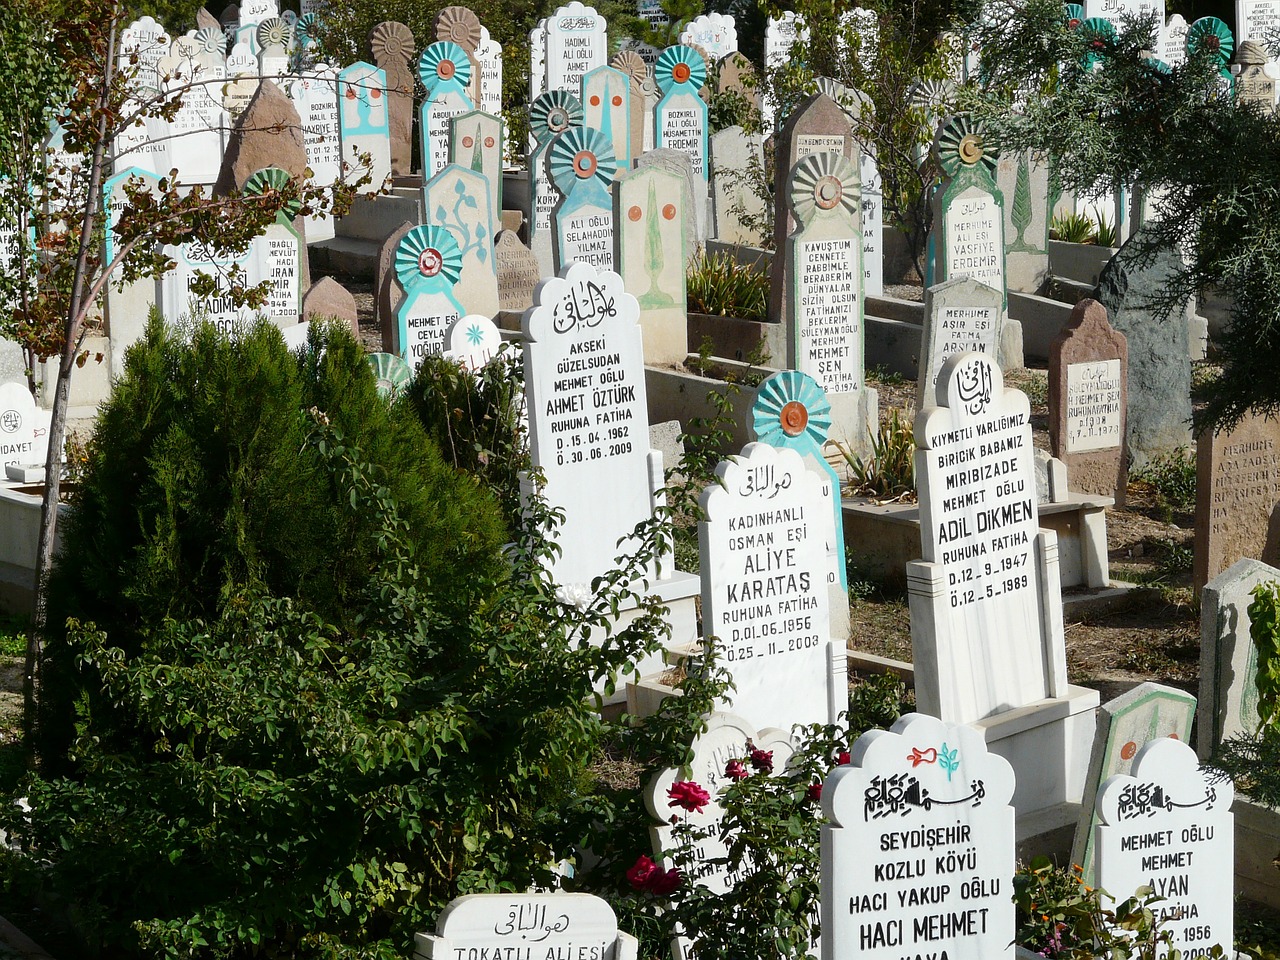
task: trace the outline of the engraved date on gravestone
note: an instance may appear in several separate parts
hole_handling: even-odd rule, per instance
[[[1067,370],[1066,453],[1076,453],[1118,447],[1121,442],[1121,375],[1119,358],[1100,361],[1069,364]]]

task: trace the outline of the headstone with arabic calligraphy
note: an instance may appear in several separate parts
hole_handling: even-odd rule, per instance
[[[822,806],[829,823],[823,824],[821,841],[822,957],[826,960],[900,960],[904,957],[945,956],[952,960],[994,960],[1013,957],[1015,919],[1011,885],[1014,869],[1014,772],[1006,759],[988,752],[982,734],[964,725],[953,726],[920,714],[906,714],[889,729],[866,732],[853,746],[850,764],[837,767],[822,787]]]
[[[4,468],[11,464],[26,465],[45,465],[47,458],[49,437],[47,413],[38,409],[31,393],[25,384],[12,382],[0,384],[0,482],[5,478]]]
[[[757,442],[744,447],[741,454],[721,462],[716,471],[721,483],[708,485],[699,502],[706,518],[699,523],[704,636],[716,638],[720,661],[732,676],[736,689],[725,694],[726,708],[757,727],[778,727],[789,731],[793,724],[834,723],[840,709],[847,709],[847,690],[833,691],[830,623],[825,530],[830,521],[829,506],[823,502],[820,477],[808,470],[797,451]]]
[[[461,957],[499,957],[521,960],[540,958],[595,958],[599,960],[635,960],[639,947],[634,937],[618,931],[616,917],[607,902],[593,895],[578,893],[544,893],[510,894],[473,894],[452,900],[437,921],[435,934],[416,934],[414,960],[456,960]]]
[[[950,722],[974,722],[1066,691],[1060,588],[1056,572],[1056,540],[1051,532],[1039,531],[1029,406],[1025,394],[1004,387],[1000,369],[989,355],[966,352],[952,356],[943,366],[935,391],[938,406],[921,411],[914,426],[923,561],[907,565],[918,704],[921,709]]]
[[[1121,900],[1141,886],[1150,885],[1160,900],[1152,905],[1162,930],[1172,934],[1171,946],[1178,948],[1184,957],[1207,956],[1212,945],[1221,944],[1229,955],[1233,948],[1234,819],[1230,811],[1235,792],[1230,779],[1217,779],[1200,766],[1194,750],[1183,741],[1159,737],[1137,752],[1130,775],[1118,774],[1102,785],[1096,809],[1101,822],[1095,834],[1097,883]]]

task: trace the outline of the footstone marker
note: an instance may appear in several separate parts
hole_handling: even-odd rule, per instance
[[[400,242],[395,255],[395,273],[404,291],[404,299],[397,312],[398,352],[415,370],[424,357],[443,354],[445,333],[451,323],[465,313],[453,290],[462,272],[462,255],[452,234],[444,227],[418,226],[409,231]]]
[[[1196,710],[1196,698],[1182,691],[1151,682],[1145,682],[1100,707],[1091,758],[1071,855],[1071,863],[1082,866],[1082,878],[1086,884],[1094,885],[1094,832],[1098,822],[1095,802],[1100,786],[1114,775],[1131,773],[1133,762],[1140,749],[1157,738],[1168,737],[1189,743]]]
[[[1095,837],[1097,884],[1122,899],[1148,883],[1162,900],[1153,907],[1162,921],[1161,930],[1172,934],[1172,943],[1187,956],[1206,956],[1214,944],[1233,950],[1234,820],[1230,809],[1235,794],[1231,780],[1217,780],[1200,768],[1192,747],[1178,740],[1158,738],[1141,749],[1133,761],[1132,775],[1115,775],[1103,785],[1096,805],[1100,821]]]
[[[522,312],[532,305],[534,292],[542,276],[537,259],[531,251],[521,243],[517,234],[512,231],[502,231],[498,236],[495,248],[499,302],[499,309],[504,312]]]
[[[1070,321],[1050,346],[1049,375],[1049,430],[1051,453],[1067,465],[1073,490],[1113,497],[1119,505],[1125,501],[1128,467],[1126,428],[1128,346],[1126,338],[1109,325],[1105,309],[1096,301],[1086,298],[1074,307]]]
[[[1196,520],[1194,584],[1199,587],[1244,556],[1275,564],[1280,557],[1280,444],[1280,418],[1249,413],[1232,430],[1205,430],[1197,439]]]
[[[851,749],[851,764],[838,766],[822,786],[822,809],[828,821],[821,829],[822,960],[901,960],[905,957],[946,957],[950,960],[991,960],[1014,957],[1015,914],[1011,887],[1014,871],[1014,771],[1005,759],[987,751],[981,732],[915,713],[901,716],[890,729],[864,733]]]
[[[991,357],[965,352],[949,359],[939,375],[935,407],[921,411],[914,426],[923,561],[907,565],[917,696],[920,708],[951,722],[973,722],[1066,691],[1061,599],[1054,534],[1038,529],[1029,404],[1024,393],[1003,387],[1002,373]]]
[[[690,46],[678,45],[663,50],[654,69],[654,78],[662,95],[654,114],[654,143],[657,148],[677,150],[688,155],[694,170],[704,187],[695,194],[704,196],[708,173],[707,160],[707,104],[698,93],[706,79],[706,65],[701,55]]]
[[[614,187],[614,221],[617,245],[614,261],[627,289],[637,297],[646,361],[651,364],[674,364],[683,362],[688,354],[685,230],[685,185],[682,179],[659,168],[633,170],[618,180]]]
[[[461,272],[455,286],[454,295],[464,308],[464,312],[493,317],[498,311],[497,279],[493,253],[495,226],[491,218],[490,183],[485,175],[456,164],[448,164],[428,180],[423,186],[423,214],[426,223],[447,229],[453,236],[461,255]]]
[[[744,447],[741,455],[722,461],[716,470],[720,483],[708,486],[699,500],[706,519],[699,522],[704,636],[715,637],[720,649],[719,662],[729,670],[736,688],[725,695],[725,707],[755,726],[776,726],[789,731],[793,724],[832,723],[847,704],[847,680],[843,689],[833,689],[829,598],[825,586],[828,564],[820,525],[830,514],[822,499],[820,479],[806,468],[799,452],[756,442]]]
[[[532,958],[536,956],[550,958],[597,958],[601,960],[636,960],[639,945],[632,936],[618,931],[615,915],[606,900],[584,893],[530,893],[522,894],[472,894],[452,900],[437,921],[435,934],[419,933],[415,936],[414,960],[457,960],[472,957]]]
[[[1106,308],[1112,327],[1127,338],[1129,361],[1126,412],[1126,437],[1131,469],[1144,467],[1152,457],[1171,452],[1191,442],[1191,369],[1188,330],[1182,311],[1175,310],[1167,321],[1154,302],[1183,268],[1178,252],[1167,249],[1157,252],[1153,260],[1147,263],[1139,250],[1147,236],[1140,230],[1103,268],[1093,297]]]
[[[963,352],[979,353],[997,359],[1003,316],[1001,292],[967,276],[946,281],[926,289],[923,331],[917,388],[917,408],[922,409],[935,405],[937,380],[943,366],[950,357]]]
[[[434,176],[450,162],[450,121],[474,110],[474,104],[467,94],[467,87],[471,78],[471,63],[464,49],[458,44],[448,41],[436,41],[423,50],[418,62],[418,74],[427,93],[420,109],[420,132],[424,177]]]
[[[565,519],[555,534],[563,551],[550,561],[552,579],[562,588],[588,588],[593,579],[615,567],[621,539],[630,535],[637,523],[651,517],[662,476],[660,458],[649,450],[647,402],[638,305],[615,272],[599,271],[588,264],[573,263],[558,277],[543,282],[522,322],[532,461],[547,478],[543,494],[550,506],[564,510]]]
[[[598,269],[613,270],[615,234],[613,219],[613,205],[610,192],[617,170],[609,142],[598,132],[585,127],[561,133],[551,144],[547,161],[549,174],[555,186],[564,197],[552,214],[555,262],[558,273],[574,262],[588,263]]]
[[[348,181],[355,181],[368,173],[371,182],[361,189],[365,194],[377,192],[391,173],[390,123],[386,92],[386,77],[384,71],[369,63],[358,62],[339,72],[339,129],[343,163],[349,168],[345,176]],[[367,165],[356,156],[369,154]]]
[[[1251,638],[1251,620],[1248,608],[1253,599],[1252,590],[1262,583],[1280,582],[1280,570],[1252,558],[1244,558],[1206,583],[1201,595],[1201,659],[1197,737],[1197,752],[1202,759],[1209,759],[1220,743],[1235,736],[1252,736],[1258,729],[1260,722],[1256,681],[1257,667],[1257,648]]]
[[[455,320],[448,328],[445,339],[445,356],[456,361],[467,370],[478,371],[497,355],[503,343],[501,332],[489,317],[478,315],[468,315]]]
[[[1267,51],[1261,44],[1250,40],[1242,43],[1237,51],[1236,62],[1241,68],[1235,80],[1235,95],[1237,100],[1243,103],[1257,103],[1263,112],[1274,112],[1276,107],[1276,96],[1277,86],[1275,78],[1266,73],[1265,67],[1268,61]]]
[[[994,180],[997,159],[984,143],[982,130],[965,116],[955,116],[942,125],[935,140],[935,153],[946,177],[943,185],[935,195],[935,223],[941,226],[934,244],[934,283],[966,275],[998,290],[1005,296],[1005,252],[1003,234],[1003,197]]]
[[[357,308],[353,295],[340,283],[332,277],[325,276],[316,281],[305,294],[302,303],[302,321],[306,323],[316,320],[337,320],[349,329],[355,337],[359,335]]]

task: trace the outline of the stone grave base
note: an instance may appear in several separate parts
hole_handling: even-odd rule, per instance
[[[374,277],[380,248],[387,238],[403,223],[422,223],[420,188],[396,185],[390,194],[378,196],[362,196],[355,200],[349,213],[335,222],[335,238],[309,245],[309,252],[315,262],[329,271],[367,278]]]
[[[1274,862],[1280,855],[1280,810],[1255,803],[1237,793],[1232,806],[1235,822],[1235,876],[1237,894],[1280,911],[1280,873]]]
[[[1068,684],[1064,696],[1037,701],[970,724],[983,733],[990,751],[1007,759],[1018,774],[1013,803],[1019,818],[1068,804],[1080,805],[1095,732],[1095,711],[1100,701],[1099,691]]]
[[[697,599],[701,594],[701,582],[699,576],[676,570],[670,578],[653,582],[643,592],[647,595],[656,595],[669,608],[668,619],[672,629],[671,636],[664,649],[648,655],[638,662],[636,676],[643,678],[664,673],[669,650],[686,650],[697,643]],[[619,683],[613,694],[606,696],[600,691],[602,709],[617,708],[628,703],[628,712],[634,712],[629,705],[629,691],[633,683]],[[611,626],[614,633],[630,624],[639,614],[634,602],[620,606],[618,616]],[[590,641],[604,640],[593,633]]]

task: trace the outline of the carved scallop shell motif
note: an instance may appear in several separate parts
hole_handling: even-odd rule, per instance
[[[552,181],[562,194],[568,195],[574,188],[577,182],[594,178],[606,189],[613,183],[617,172],[617,163],[610,140],[597,130],[577,127],[560,134],[552,143],[549,152],[548,168]]]
[[[459,44],[469,53],[474,53],[481,41],[481,26],[479,18],[472,10],[463,6],[449,6],[442,9],[436,16],[435,25],[436,38],[440,41],[449,41]]]
[[[226,37],[222,30],[210,27],[206,27],[196,31],[194,38],[197,51],[202,54],[215,54],[224,58],[226,54]]]
[[[621,71],[642,84],[650,78],[650,73],[648,65],[640,54],[633,50],[625,50],[617,53],[611,59],[609,65]]]
[[[961,114],[951,117],[941,125],[935,139],[934,147],[938,160],[946,174],[953,177],[962,169],[969,168],[981,163],[989,175],[994,176],[997,163],[997,154],[985,141],[983,128],[967,115]]]
[[[281,190],[289,183],[291,178],[287,171],[277,167],[268,167],[255,172],[246,180],[243,193],[250,196],[256,196],[261,195],[270,190],[276,191]],[[289,220],[293,220],[298,214],[302,205],[299,199],[295,198],[288,201],[282,206],[281,211]]]
[[[462,257],[456,240],[447,228],[430,225],[421,225],[411,229],[397,246],[394,261],[396,275],[406,292],[422,279],[441,276],[450,283],[456,283],[461,275]]]
[[[418,75],[425,89],[429,92],[444,82],[455,81],[464,88],[471,82],[471,62],[463,48],[457,44],[449,41],[438,41],[427,46],[418,60]]]
[[[259,23],[256,33],[257,41],[260,47],[276,46],[285,47],[289,46],[292,34],[292,30],[286,22],[278,17],[273,17]]]
[[[393,354],[379,352],[369,354],[367,358],[375,377],[378,394],[387,399],[394,399],[412,378],[412,371],[408,363],[402,358]]]
[[[677,85],[684,86],[695,92],[701,89],[707,79],[706,61],[702,54],[689,45],[678,44],[667,48],[661,53],[654,67],[654,78],[660,91],[665,95],[671,88]]]
[[[838,208],[851,217],[860,210],[861,201],[859,169],[847,157],[831,152],[823,152],[802,157],[792,170],[789,185],[789,198],[798,220],[808,224],[817,214]]]
[[[804,449],[812,444],[820,448],[826,441],[831,425],[831,404],[824,391],[812,377],[799,371],[791,370],[774,374],[764,381],[758,389],[756,401],[752,408],[752,424],[756,439],[772,446]]]
[[[372,28],[369,34],[369,47],[376,63],[381,66],[390,63],[408,64],[412,61],[415,53],[415,39],[410,28],[402,23],[391,21],[384,21]]]
[[[529,122],[531,131],[540,144],[555,135],[582,125],[584,114],[581,102],[574,96],[566,91],[559,90],[540,94],[530,106]]]

